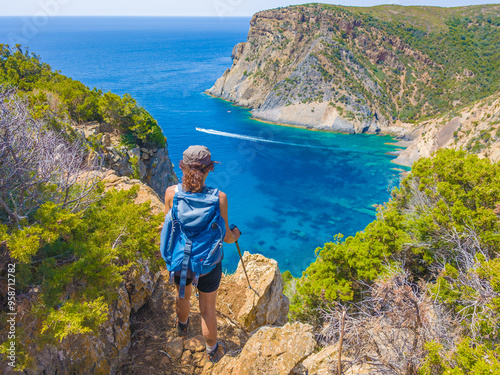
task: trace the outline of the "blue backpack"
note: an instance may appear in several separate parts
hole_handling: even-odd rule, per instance
[[[187,276],[194,278],[193,285],[197,285],[199,276],[209,272],[223,259],[223,242],[226,232],[225,222],[220,213],[219,198],[219,190],[207,187],[200,193],[185,192],[182,188],[182,184],[178,184],[174,195],[172,207],[165,217],[165,221],[162,231],[160,249],[162,256],[165,261],[172,280],[175,273],[180,274],[180,286],[179,293],[180,299],[184,297]]]

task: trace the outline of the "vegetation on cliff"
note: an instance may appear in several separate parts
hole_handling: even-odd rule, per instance
[[[420,157],[429,157],[437,148],[444,148],[463,149],[469,152],[496,162],[500,161],[500,91],[495,94],[471,104],[459,110],[447,113],[441,116],[419,123],[419,127],[413,134],[415,138],[407,148],[400,153],[395,163],[411,166],[414,161]]]
[[[345,239],[338,235],[336,241],[319,248],[317,260],[309,266],[300,280],[295,280],[297,293],[292,296],[292,310],[295,317],[302,319],[320,319],[321,315],[331,317],[324,309],[343,305],[356,316],[384,317],[384,323],[413,310],[413,314],[407,321],[417,346],[407,349],[414,354],[420,352],[420,361],[427,355],[420,370],[422,374],[457,373],[481,373],[485,369],[493,369],[500,359],[500,286],[498,278],[500,267],[500,165],[462,151],[440,150],[431,158],[423,158],[415,163],[410,174],[392,194],[391,200],[378,210],[377,219],[363,231]],[[399,326],[386,327],[389,331],[409,327],[399,322]],[[406,370],[421,362],[407,362]],[[405,309],[400,308],[405,300],[408,305]],[[402,340],[411,336],[409,332]],[[397,347],[397,340],[391,343]]]
[[[121,97],[110,92],[106,93],[96,89],[91,90],[80,82],[67,77],[56,71],[52,71],[49,65],[42,62],[38,56],[23,49],[19,45],[11,49],[8,45],[0,44],[0,85],[17,88],[20,94],[30,100],[33,117],[47,120],[55,127],[69,129],[66,125],[70,122],[80,123],[87,122],[105,122],[121,133],[123,143],[131,148],[137,145],[144,147],[165,147],[165,139],[155,119],[128,94]]]
[[[129,280],[129,275],[140,270],[157,271],[161,262],[158,254],[159,228],[164,215],[154,213],[149,203],[138,204],[134,202],[139,189],[105,192],[99,179],[102,174],[99,149],[75,133],[69,125],[73,122],[103,120],[112,126],[120,127],[124,137],[132,142],[160,146],[165,140],[155,121],[127,95],[122,98],[110,93],[104,95],[96,90],[91,91],[80,83],[53,72],[36,57],[18,49],[14,52],[1,45],[0,72],[0,128],[0,263],[15,268],[15,284],[7,285],[7,266],[0,270],[1,287],[0,308],[4,314],[8,311],[16,311],[16,369],[37,368],[32,359],[48,345],[59,345],[63,340],[70,341],[79,335],[98,336],[103,323],[107,321],[120,284]],[[0,324],[0,352],[4,361],[11,341],[4,319]]]

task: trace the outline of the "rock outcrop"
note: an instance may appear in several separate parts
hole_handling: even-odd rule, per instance
[[[237,320],[245,330],[251,331],[263,325],[283,325],[287,320],[289,304],[288,298],[283,293],[283,280],[277,263],[274,259],[269,259],[259,254],[251,254],[245,251],[243,258],[252,289],[248,288],[248,283],[240,261],[235,274],[229,276],[229,280],[227,281],[230,286],[227,290],[227,296],[229,297],[231,293],[231,289],[241,291],[237,297],[241,301],[235,314]]]
[[[130,314],[138,311],[146,302],[150,298],[159,276],[159,272],[154,273],[150,271],[148,263],[144,261],[141,268],[131,269],[127,284],[122,282],[117,291],[118,297],[111,305],[108,314],[108,318],[101,328],[98,335],[88,334],[69,335],[57,344],[47,344],[40,350],[35,351],[33,347],[27,347],[28,353],[32,359],[32,364],[23,372],[27,374],[97,374],[107,375],[115,372],[119,364],[126,356],[130,347],[131,334],[130,327]],[[29,313],[24,315],[20,323],[28,331],[35,328],[37,323],[36,318]],[[27,310],[31,310],[30,306],[26,306]]]
[[[145,202],[149,202],[152,208],[152,213],[157,214],[164,211],[165,206],[159,195],[150,187],[137,179],[132,179],[128,177],[124,176],[119,177],[114,170],[108,170],[100,174],[100,178],[104,183],[105,191],[112,189],[123,190],[128,190],[135,186],[140,186],[134,203],[140,204]]]
[[[312,331],[313,327],[309,325],[296,322],[292,324],[288,323],[281,327],[262,327],[249,339],[238,356],[234,358],[227,355],[215,366],[204,372],[204,374],[211,374],[215,375],[219,374],[236,375],[267,374],[271,375],[287,374],[314,351],[316,344]]]
[[[104,167],[114,170],[118,177],[127,177],[140,180],[148,185],[163,199],[167,187],[177,183],[178,180],[168,153],[167,144],[162,148],[146,148],[137,146],[131,150],[120,144],[120,138],[117,130],[104,123],[85,123],[83,124],[74,124],[73,127],[81,136],[92,143],[101,150],[104,156]]]
[[[415,132],[416,136],[414,140],[407,144],[407,148],[401,152],[394,162],[402,165],[411,166],[419,157],[427,157],[440,148],[446,148],[463,149],[496,162],[500,161],[500,94],[496,94],[464,108],[457,112],[421,123]]]

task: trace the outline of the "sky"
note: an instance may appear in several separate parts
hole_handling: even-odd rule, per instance
[[[306,3],[305,1],[283,0],[156,0],[0,0],[0,16],[29,16],[33,17],[56,16],[196,16],[219,17],[248,17],[259,11],[279,7]],[[397,1],[385,0],[331,1],[325,0],[316,2],[355,6],[371,6],[383,4],[442,6],[460,6],[482,4],[498,4],[499,0],[492,1],[484,0],[480,1],[468,0],[443,0],[439,1],[417,0],[403,0]]]

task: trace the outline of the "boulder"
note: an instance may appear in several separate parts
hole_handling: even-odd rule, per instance
[[[139,166],[139,171],[140,179],[143,180],[144,180],[147,175],[147,168],[143,161],[139,160],[138,164]]]
[[[201,352],[205,350],[206,349],[204,336],[200,335],[198,335],[184,341],[183,346],[184,344],[184,349],[189,350],[192,352]]]
[[[338,352],[338,345],[332,345],[322,349],[320,352],[313,354],[308,357],[298,366],[292,371],[292,374],[297,375],[307,373],[305,374],[328,375],[332,374],[333,370],[337,368]]]
[[[141,147],[137,146],[136,147],[132,149],[127,151],[129,158],[133,158],[134,157],[138,159],[140,159],[140,148]]]
[[[287,317],[289,306],[288,298],[283,294],[283,280],[277,263],[274,259],[269,259],[259,254],[252,254],[245,252],[243,258],[252,289],[248,289],[248,284],[240,261],[235,274],[231,276],[231,281],[242,287],[241,290],[245,290],[245,297],[240,297],[242,301],[241,307],[236,314],[236,318],[246,330],[253,330],[264,325],[282,325],[287,321]]]
[[[211,369],[204,369],[203,374],[210,374],[214,375],[221,374],[235,375],[266,374],[289,374],[292,370],[295,367],[312,353],[316,345],[312,331],[313,327],[307,324],[296,322],[292,324],[288,323],[282,327],[262,327],[249,339],[239,355],[234,358],[227,355],[217,364]]]
[[[112,143],[110,134],[106,134],[108,133],[104,134],[102,141],[102,145],[105,147],[110,147]]]
[[[182,365],[185,366],[192,366],[193,361],[193,357],[192,353],[188,350],[187,350],[183,352],[183,353],[180,360]]]
[[[165,350],[171,358],[176,359],[180,358],[182,356],[183,352],[183,343],[182,338],[179,337],[163,345]]]

